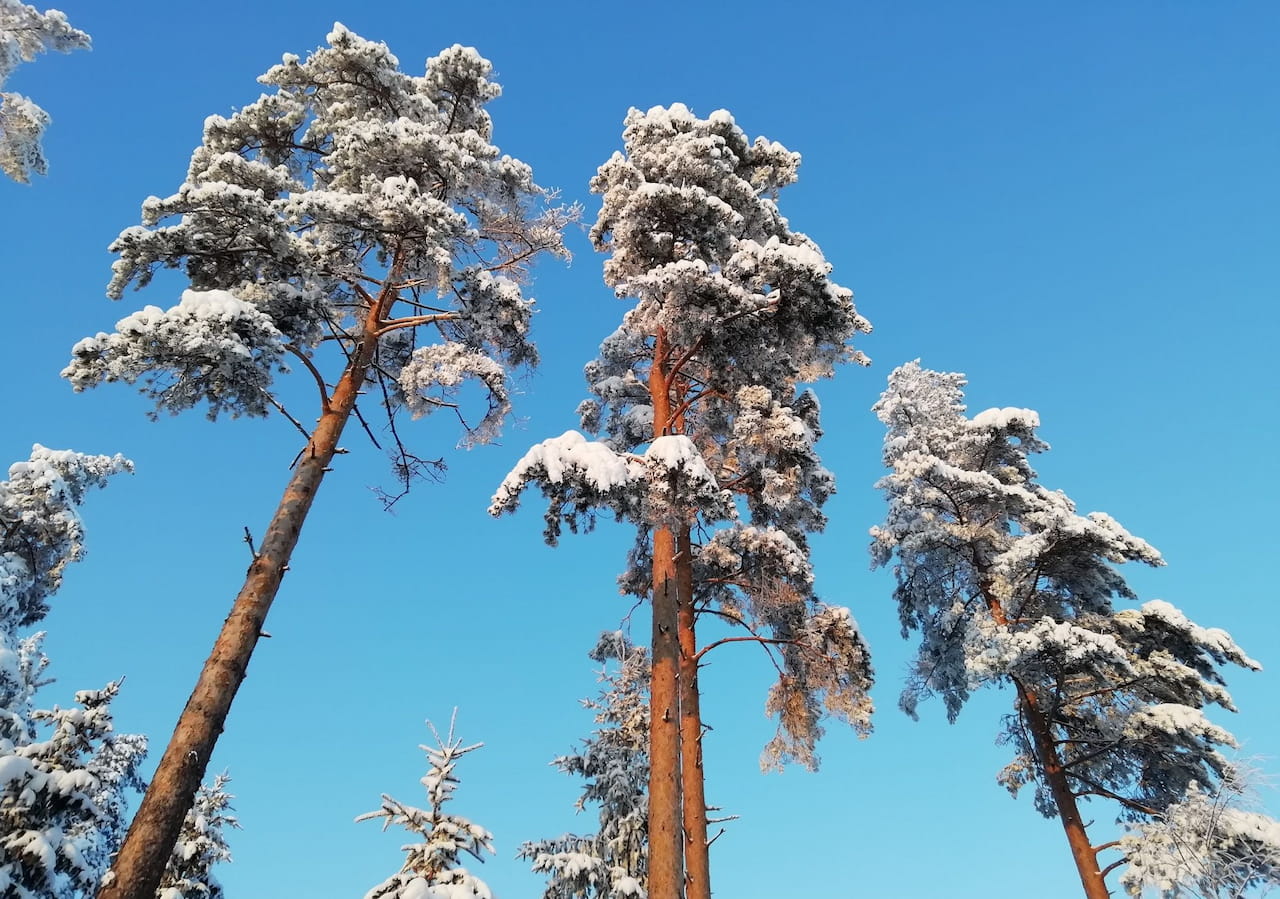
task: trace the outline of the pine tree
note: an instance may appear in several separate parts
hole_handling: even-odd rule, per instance
[[[70,26],[65,15],[57,10],[40,11],[17,0],[0,0],[0,88],[20,63],[32,61],[38,54],[52,50],[63,52],[89,48],[91,41],[89,35]],[[47,163],[41,147],[41,138],[50,121],[48,114],[28,98],[17,93],[0,91],[0,172],[21,183],[27,183],[32,173],[47,174]]]
[[[600,726],[577,752],[555,759],[554,764],[567,774],[582,778],[586,783],[577,804],[579,811],[598,806],[598,832],[584,836],[572,834],[523,844],[516,854],[531,861],[533,871],[549,876],[544,899],[645,899],[647,876],[647,757],[649,660],[645,649],[634,647],[622,632],[603,633],[589,657],[607,666],[600,676],[603,685],[597,699],[584,701],[585,706],[595,712],[595,722]]]
[[[931,372],[912,362],[896,370],[875,410],[888,429],[883,458],[892,472],[878,483],[890,503],[886,523],[873,530],[875,562],[894,565],[903,632],[920,631],[920,649],[901,704],[913,716],[921,699],[939,694],[953,720],[973,690],[987,684],[1012,684],[1017,699],[1003,736],[1016,755],[999,777],[1012,793],[1032,785],[1038,811],[1061,820],[1087,898],[1106,899],[1105,874],[1129,861],[1142,866],[1152,840],[1195,809],[1200,791],[1228,782],[1234,771],[1222,748],[1235,746],[1233,735],[1204,716],[1209,706],[1235,710],[1218,668],[1226,663],[1259,668],[1223,630],[1201,628],[1164,601],[1117,609],[1116,602],[1137,599],[1115,566],[1126,561],[1164,564],[1156,550],[1101,512],[1081,517],[1067,496],[1039,485],[1027,456],[1049,448],[1037,435],[1038,415],[1028,409],[991,409],[966,418],[962,375]],[[1086,831],[1082,803],[1111,799],[1134,830],[1122,840],[1092,844]],[[1234,837],[1224,831],[1204,842],[1202,855],[1232,854]],[[1123,857],[1101,869],[1098,855],[1119,848]]]
[[[224,772],[215,776],[211,784],[202,785],[197,792],[194,805],[186,817],[157,892],[157,899],[223,899],[223,889],[212,872],[213,865],[232,861],[225,828],[239,828],[238,818],[231,814],[234,795],[227,793],[225,787],[231,778]]]
[[[429,808],[422,809],[406,805],[383,793],[381,809],[358,816],[355,821],[382,819],[384,830],[394,825],[422,837],[422,842],[404,846],[407,857],[400,871],[367,893],[365,899],[490,899],[493,895],[485,883],[461,865],[466,855],[483,862],[485,853],[493,853],[492,833],[465,818],[444,811],[459,783],[454,769],[460,759],[484,744],[465,746],[455,736],[452,720],[448,736],[442,739],[429,722],[437,746],[419,746],[427,754],[429,769],[421,781],[427,792]]]
[[[639,533],[622,588],[652,598],[650,781],[650,894],[658,899],[683,896],[687,869],[690,899],[709,899],[710,889],[698,666],[708,648],[740,640],[780,647],[779,678],[767,708],[779,715],[784,734],[770,750],[811,762],[819,712],[824,709],[866,728],[870,671],[863,642],[846,611],[825,607],[813,596],[806,534],[823,526],[822,505],[833,490],[833,477],[818,461],[813,445],[820,435],[817,400],[796,385],[831,375],[837,361],[867,361],[847,343],[870,326],[854,309],[851,293],[830,281],[830,266],[810,238],[792,230],[775,203],[778,190],[794,181],[800,156],[761,138],[751,143],[725,110],[701,120],[678,104],[629,113],[624,130],[625,153],[614,154],[590,185],[605,198],[591,235],[597,249],[609,252],[604,279],[619,297],[637,300],[585,373],[594,396],[580,407],[585,430],[606,432],[604,443],[589,442],[575,431],[532,448],[501,485],[490,511],[513,510],[525,485],[535,481],[549,500],[546,539],[556,541],[562,524],[590,526],[599,506],[636,525]],[[698,612],[711,614],[749,633],[713,641],[700,649],[695,630]]]
[[[44,633],[22,634],[46,615],[50,596],[61,586],[66,566],[84,557],[84,528],[78,509],[88,489],[103,485],[110,475],[133,468],[123,457],[88,456],[70,451],[55,451],[36,445],[29,460],[11,465],[8,481],[0,482],[0,896],[4,899],[72,899],[94,895],[123,836],[123,814],[126,792],[143,788],[137,770],[146,749],[145,737],[115,734],[110,707],[120,682],[75,694],[76,708],[35,709],[35,695],[50,681],[43,676],[50,662],[40,648]]]
[[[573,210],[545,209],[547,194],[534,183],[529,167],[494,147],[487,103],[500,93],[489,64],[472,49],[455,46],[428,60],[423,76],[403,75],[389,49],[335,25],[327,44],[303,60],[290,54],[260,79],[271,91],[229,117],[210,116],[185,181],[174,195],[143,203],[143,226],[126,229],[111,247],[118,255],[108,293],[118,299],[129,285],[146,286],[159,268],[183,268],[191,286],[168,311],[150,305],[118,322],[117,331],[81,340],[64,375],[80,390],[108,381],[140,383],[160,411],[179,412],[204,403],[210,416],[284,414],[307,441],[245,582],[171,739],[115,865],[116,878],[102,899],[151,899],[210,757],[316,493],[366,387],[385,421],[402,492],[430,463],[406,450],[396,425],[400,410],[419,416],[447,408],[464,417],[455,395],[464,382],[475,381],[489,399],[479,421],[465,422],[465,444],[490,440],[510,409],[507,367],[534,364],[537,354],[527,338],[531,309],[519,285],[541,252],[562,253],[560,230]],[[311,433],[287,411],[273,389],[287,362],[297,364],[319,392],[319,421]]]

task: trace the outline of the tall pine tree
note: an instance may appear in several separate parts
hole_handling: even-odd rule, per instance
[[[768,701],[786,733],[774,749],[809,761],[822,707],[866,729],[870,670],[864,646],[846,611],[824,607],[813,595],[806,534],[824,525],[821,507],[833,489],[833,477],[818,461],[813,445],[820,435],[817,401],[796,385],[831,375],[837,361],[867,361],[848,342],[871,327],[854,309],[851,293],[830,280],[830,266],[813,240],[792,229],[775,204],[778,191],[795,180],[800,156],[761,138],[751,142],[725,110],[702,120],[680,104],[627,115],[624,148],[601,167],[591,186],[604,202],[590,236],[598,250],[609,252],[604,279],[619,297],[636,301],[586,371],[593,397],[580,408],[585,429],[606,432],[604,443],[588,442],[576,431],[538,445],[521,460],[495,495],[492,512],[512,510],[527,483],[537,483],[549,499],[547,538],[554,541],[564,520],[573,526],[601,505],[638,526],[638,540],[623,580],[624,589],[652,598],[650,758],[650,894],[657,899],[684,896],[686,872],[690,899],[708,899],[710,890],[698,667],[707,648],[738,639],[780,648],[779,681]],[[700,611],[747,631],[700,646],[695,630]]]
[[[146,286],[158,269],[183,268],[191,286],[171,309],[148,306],[118,322],[117,331],[78,342],[65,375],[78,391],[107,381],[139,382],[161,411],[177,412],[204,404],[210,416],[284,414],[303,434],[305,440],[286,490],[131,827],[103,899],[152,899],[321,482],[363,392],[366,410],[380,412],[403,491],[426,462],[405,448],[396,425],[401,411],[420,416],[445,408],[465,417],[457,403],[460,384],[474,380],[488,399],[479,420],[466,421],[466,443],[492,439],[509,410],[508,366],[533,365],[537,356],[527,337],[531,308],[519,285],[540,253],[563,253],[560,230],[572,212],[548,208],[528,166],[498,151],[486,105],[500,93],[489,64],[472,49],[455,45],[427,61],[423,76],[404,75],[389,49],[335,25],[327,45],[303,60],[291,54],[259,80],[271,90],[229,117],[210,116],[184,182],[173,196],[144,202],[144,226],[125,229],[111,247],[118,255],[108,293],[118,299],[129,285]],[[316,383],[318,423],[309,433],[275,395],[275,380],[291,364]]]

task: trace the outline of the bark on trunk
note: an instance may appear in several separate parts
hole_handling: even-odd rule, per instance
[[[1097,861],[1097,851],[1091,845],[1079,809],[1077,798],[1070,787],[1066,772],[1054,742],[1051,723],[1041,708],[1036,694],[1016,678],[1011,678],[1014,682],[1023,719],[1031,736],[1040,769],[1050,789],[1087,899],[1109,899],[1109,893]],[[1003,607],[987,583],[983,581],[981,588],[996,625],[1007,627],[1009,623]]]
[[[688,528],[677,534],[677,550],[676,563],[679,597],[680,689],[684,846],[687,883],[687,899],[710,899],[709,843],[702,748],[703,729],[700,711],[695,608],[693,598],[692,543]]]
[[[322,415],[284,493],[242,587],[214,645],[133,821],[104,886],[100,888],[96,899],[153,899],[186,815],[190,808],[256,644],[305,520],[336,449],[344,427],[350,417],[373,356],[377,337],[369,336],[361,343]]]
[[[679,594],[675,564],[676,548],[675,535],[669,527],[655,527],[653,536],[652,657],[650,722],[649,831],[649,871],[648,894],[651,899],[682,899],[684,894],[679,675],[680,656],[678,614]],[[665,371],[667,349],[664,331],[660,329],[657,335],[653,362],[650,370],[649,387],[654,413],[654,436],[666,434],[671,411],[669,387]]]
[[[1087,899],[1108,899],[1109,893],[1097,861],[1097,852],[1091,845],[1080,813],[1076,796],[1070,788],[1066,773],[1054,743],[1050,724],[1039,706],[1036,695],[1015,679],[1024,719],[1032,736],[1039,762],[1055,802]]]

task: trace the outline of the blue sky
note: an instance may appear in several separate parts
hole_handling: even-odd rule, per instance
[[[1012,698],[1007,690],[976,698],[952,727],[934,705],[914,724],[895,709],[909,646],[899,639],[888,574],[868,571],[867,528],[879,521],[880,425],[869,411],[893,366],[909,360],[970,374],[970,410],[1005,404],[1039,409],[1051,451],[1038,466],[1045,484],[1066,490],[1083,510],[1104,510],[1163,551],[1168,567],[1129,573],[1143,598],[1167,598],[1201,624],[1226,627],[1268,670],[1229,678],[1242,712],[1224,721],[1273,774],[1280,774],[1280,633],[1275,576],[1277,389],[1280,90],[1274,73],[1280,9],[1268,2],[711,4],[330,3],[66,3],[61,8],[94,38],[94,50],[23,65],[5,87],[30,95],[51,113],[50,175],[27,188],[0,180],[0,248],[9,338],[0,459],[25,459],[31,443],[129,455],[139,469],[89,501],[89,558],[70,575],[45,624],[55,677],[45,702],[127,675],[117,707],[120,729],[149,733],[157,758],[249,563],[242,528],[262,533],[298,444],[284,420],[205,422],[198,413],[149,423],[144,402],[122,386],[76,396],[57,377],[73,343],[145,304],[174,305],[183,284],[167,278],[115,305],[103,298],[113,236],[137,221],[140,201],[178,186],[205,118],[256,99],[255,77],[288,52],[306,54],[338,20],[365,37],[386,40],[409,72],[449,43],[472,44],[493,61],[506,93],[493,107],[496,142],[595,216],[586,181],[617,147],[626,109],[682,101],[701,114],[727,107],[750,135],[762,134],[804,154],[800,182],[781,195],[782,212],[819,243],[877,331],[860,344],[876,363],[819,385],[827,434],[819,449],[841,484],[814,554],[821,596],[852,608],[870,641],[879,678],[877,732],[864,743],[832,726],[819,773],[758,774],[757,756],[773,729],[762,713],[768,669],[747,647],[718,649],[704,678],[709,798],[740,818],[713,847],[713,885],[720,896],[1073,897],[1080,893],[1060,829],[993,782],[1007,754],[992,742]],[[539,268],[535,335],[544,356],[500,445],[461,452],[445,419],[405,427],[420,455],[448,454],[448,481],[420,487],[387,515],[368,488],[390,482],[384,458],[356,433],[322,492],[214,760],[231,771],[243,831],[232,836],[236,862],[221,874],[230,896],[356,897],[398,868],[400,838],[351,818],[378,805],[380,792],[419,801],[427,717],[444,726],[456,705],[461,736],[488,745],[468,759],[454,809],[494,831],[500,853],[482,871],[500,897],[539,896],[541,882],[511,858],[520,841],[594,827],[572,811],[578,785],[547,766],[590,727],[576,700],[596,689],[587,648],[631,608],[613,586],[630,536],[619,525],[544,548],[538,505],[496,522],[484,514],[489,495],[528,444],[575,426],[583,366],[626,309],[600,281],[600,260],[576,231],[573,265]],[[1088,812],[1103,839],[1113,810],[1098,804]]]

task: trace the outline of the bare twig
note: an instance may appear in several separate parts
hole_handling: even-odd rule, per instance
[[[310,442],[312,436],[301,423],[288,412],[286,408],[267,391],[263,388],[259,389],[270,404],[279,412]]]
[[[291,343],[284,343],[284,348],[303,362],[312,375],[316,382],[320,393],[321,401],[321,408],[323,413],[328,413],[330,408],[328,389],[321,374],[309,357],[301,350]]]

